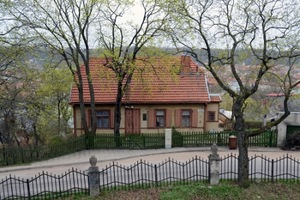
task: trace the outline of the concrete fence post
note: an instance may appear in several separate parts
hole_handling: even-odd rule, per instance
[[[209,155],[210,172],[210,184],[212,185],[216,185],[219,183],[220,177],[219,179],[220,167],[220,160],[221,160],[217,152],[218,151],[218,147],[215,143],[211,146],[212,154]]]
[[[99,174],[100,174],[98,166],[96,166],[97,162],[97,158],[95,156],[91,156],[91,158],[89,159],[91,166],[88,170],[88,174],[89,192],[90,196],[93,197],[98,196],[100,193],[100,189],[99,191],[100,185],[100,178]]]
[[[165,129],[165,149],[169,149],[172,148],[172,129]]]

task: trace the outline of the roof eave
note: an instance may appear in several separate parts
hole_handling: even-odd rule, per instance
[[[129,104],[132,105],[174,105],[191,104],[206,104],[211,102],[209,101],[186,101],[174,102],[170,101],[162,102],[137,102],[131,101],[133,102],[122,102],[123,105]],[[103,105],[115,105],[115,102],[99,102],[95,103],[96,106]],[[71,102],[73,103],[68,103],[73,106],[81,104],[78,102]],[[83,104],[88,105],[90,104],[90,102],[86,102]]]

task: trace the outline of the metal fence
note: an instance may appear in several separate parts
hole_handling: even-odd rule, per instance
[[[61,175],[54,175],[43,172],[30,179],[26,179],[18,178],[14,176],[10,176],[0,181],[0,199],[55,199],[76,194],[88,194],[88,177],[86,173],[73,169]]]
[[[9,147],[11,148],[5,147],[7,148],[3,147],[0,149],[0,166],[11,165],[25,163],[29,163],[31,162],[44,160],[64,155],[77,152],[77,151],[81,151],[86,149],[86,139],[82,137],[79,138],[71,139],[66,142],[62,144],[54,145],[49,145],[34,147]]]
[[[185,162],[179,162],[169,158],[163,162],[158,164],[147,163],[141,160],[129,166],[124,166],[113,163],[100,171],[100,191],[107,190],[126,190],[139,188],[158,187],[164,185],[178,184],[182,185],[197,182],[208,182],[210,177],[210,168],[209,161],[198,157],[194,157]],[[89,191],[87,171],[83,172],[72,169],[65,173],[59,176],[46,173],[42,173],[30,179],[22,179],[10,176],[0,182],[0,199],[54,199],[72,195],[81,194],[87,195]],[[276,159],[272,159],[257,155],[249,158],[249,177],[251,181],[270,182],[300,182],[300,161],[287,155]],[[220,171],[219,176],[221,180],[231,180],[236,181],[238,177],[238,158],[234,153],[221,158],[220,164]]]
[[[0,148],[0,166],[11,165],[43,160],[87,149],[113,149],[117,148],[132,149],[143,149],[164,148],[165,142],[165,134],[151,134],[129,135],[124,135],[117,137],[112,134],[101,134],[99,135],[89,135],[71,139],[62,144],[36,147],[30,148],[29,147],[25,148],[17,147],[19,148]],[[172,135],[172,147],[201,147],[210,146],[215,143],[219,146],[227,146],[229,136],[236,134],[233,132],[219,132],[215,133],[191,132],[179,132],[175,131]],[[249,146],[274,147],[277,145],[277,133],[271,131],[267,131],[257,136],[249,138]],[[116,140],[120,141],[121,146],[116,145]]]
[[[121,142],[121,146],[119,147],[116,146],[116,138],[111,134],[107,134],[95,135],[87,136],[90,144],[94,144],[89,146],[89,148],[116,148],[139,149],[164,148],[165,142],[165,135],[161,133],[162,134],[155,134],[125,135],[120,137]],[[172,136],[172,147],[203,147],[210,146],[215,143],[219,146],[228,146],[229,135],[235,135],[236,133],[231,131],[217,132],[212,133],[206,132],[183,132],[173,131]],[[267,131],[263,133],[253,137],[249,138],[249,146],[264,147],[277,147],[277,133],[273,131]]]

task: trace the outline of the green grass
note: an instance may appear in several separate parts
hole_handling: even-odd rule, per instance
[[[163,186],[156,188],[136,189],[112,191],[101,191],[99,196],[92,198],[88,196],[79,195],[59,199],[78,200],[84,200],[88,199],[95,200],[203,200],[255,200],[259,199],[266,200],[298,200],[300,196],[300,183],[285,183],[281,182],[273,183],[251,183],[248,188],[240,188],[235,182],[223,182],[216,186],[212,186],[206,183],[193,183],[189,185],[181,185]]]
[[[288,199],[290,200],[295,199],[299,199],[300,192],[299,188],[300,184],[282,183],[252,183],[248,189],[240,188],[237,184],[226,182],[228,183],[222,183],[217,186],[211,186],[207,184],[196,184],[188,186],[180,186],[172,187],[166,190],[163,190],[160,194],[160,200],[173,200],[177,199],[179,200],[202,199],[220,200],[223,199],[235,199],[233,200],[244,199],[250,200],[259,199],[269,200],[278,199]]]
[[[224,199],[238,199],[238,198],[241,194],[241,190],[239,187],[228,184],[223,184],[219,186],[212,186],[205,184],[195,184],[193,185],[181,186],[173,187],[161,193],[160,198],[162,200],[169,200],[174,199],[187,200],[194,199],[198,197],[204,199],[213,199],[217,198]]]

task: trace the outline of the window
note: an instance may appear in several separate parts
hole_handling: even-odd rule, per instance
[[[98,128],[108,128],[109,126],[109,118],[110,112],[107,110],[103,110],[101,111],[96,111],[97,125]]]
[[[165,127],[165,111],[163,110],[156,110],[156,127]]]
[[[213,111],[208,111],[208,121],[216,121],[215,118],[215,112]]]
[[[143,121],[147,121],[147,113],[143,113],[142,118],[143,116]]]
[[[182,113],[182,127],[190,127],[191,125],[191,111],[189,110],[183,110]]]

